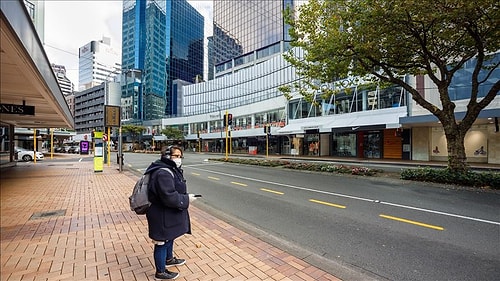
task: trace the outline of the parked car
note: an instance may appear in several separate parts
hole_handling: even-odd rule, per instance
[[[16,152],[17,158],[18,160],[27,161],[33,161],[34,157],[34,153],[32,150],[28,150],[21,148],[16,148]],[[44,157],[43,153],[37,151],[36,154],[36,159],[39,160],[43,160],[44,158]]]
[[[72,146],[66,151],[69,153],[80,153],[80,147],[78,146]]]
[[[58,153],[62,153],[66,152],[64,147],[63,147],[57,146],[59,147],[54,147],[54,152]]]

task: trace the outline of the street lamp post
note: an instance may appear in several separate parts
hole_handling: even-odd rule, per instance
[[[105,100],[105,106],[110,104],[108,103],[110,103],[109,82],[108,80],[111,75],[116,73],[116,72],[121,70],[119,69],[114,69],[116,70],[110,72],[105,78],[104,84]],[[106,156],[107,154],[107,162],[109,168],[111,161],[111,135],[110,128],[108,125],[107,132],[107,151]]]

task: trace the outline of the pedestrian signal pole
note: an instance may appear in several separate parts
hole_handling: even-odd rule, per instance
[[[198,152],[201,152],[201,141],[200,136],[200,132],[198,129],[197,133],[198,141]]]
[[[230,126],[229,128],[228,134],[229,136],[229,155],[233,154],[232,153],[232,131]]]
[[[269,136],[270,135],[266,134],[266,159],[268,156],[268,152],[269,148],[268,150],[269,146]]]
[[[269,125],[265,125],[264,127],[264,131],[266,135],[266,158],[268,157],[269,139],[270,128]]]
[[[51,159],[53,159],[54,143],[53,144],[54,140],[54,128],[50,128],[51,142]]]
[[[224,117],[225,137],[225,144],[224,142],[225,150],[225,160],[229,159],[228,158],[228,149],[227,145],[228,135],[228,114],[226,109]]]
[[[105,141],[107,142],[107,160],[108,168],[111,164],[111,160],[110,162],[111,154],[111,140],[110,142],[111,136],[111,128],[109,125],[107,128],[107,136]]]
[[[33,153],[33,160],[36,165],[37,160],[36,162],[37,143],[37,130],[35,129],[33,129],[33,134],[34,132],[33,138],[34,142],[33,140],[33,148],[34,146]]]

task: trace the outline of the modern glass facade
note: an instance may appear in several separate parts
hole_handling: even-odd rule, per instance
[[[299,78],[292,66],[288,63],[280,56],[276,56],[264,62],[249,68],[244,69],[234,74],[221,77],[202,83],[191,85],[183,88],[184,98],[184,116],[190,116],[224,110],[246,105],[252,105],[258,102],[269,100],[279,97],[283,97],[283,93],[278,90],[278,87],[298,81]],[[283,103],[278,106],[284,106]]]
[[[473,73],[475,67],[477,62],[477,58],[474,58],[469,61],[459,70],[455,74],[450,85],[449,89],[449,93],[451,100],[458,100],[471,98],[470,97],[472,91],[471,78],[471,73]],[[500,77],[500,68],[496,68],[492,71],[489,66],[487,69],[482,69],[479,74],[479,81],[483,81],[479,87],[478,97],[484,97],[493,86],[497,82]],[[500,53],[496,53],[489,58],[485,64],[486,65],[498,65],[500,62]]]
[[[358,89],[357,87],[349,88],[348,94],[344,91],[332,96],[328,99],[324,99],[319,95],[317,95],[315,101],[319,105],[315,106],[302,98],[289,101],[288,114],[288,118],[292,120],[297,119],[338,114],[342,114],[380,109],[393,108],[407,106],[407,100],[405,91],[400,86],[393,86],[382,89],[378,87],[371,89]]]
[[[238,1],[214,0],[213,39],[214,50],[212,59],[218,70],[228,69],[224,66],[233,59],[240,57],[239,60],[243,63],[254,60],[254,56],[253,52],[260,49],[266,49],[267,46],[276,45],[275,52],[280,52],[279,42],[284,41],[288,41],[289,37],[286,24],[284,23],[283,14],[284,9],[288,6],[293,6],[293,0],[260,0]]]
[[[159,119],[163,117],[177,114],[177,107],[171,102],[177,99],[176,94],[173,90],[172,80],[181,79],[192,83],[197,75],[203,75],[203,31],[204,19],[197,11],[184,0],[125,0],[123,6],[122,47],[122,67],[126,76],[135,69],[133,83],[125,83],[122,89],[122,103],[124,119],[132,119],[136,121]]]
[[[167,3],[167,10],[172,12],[167,14],[167,67],[167,105],[165,113],[168,116],[176,116],[182,113],[178,111],[177,101],[178,99],[177,93],[174,89],[174,80],[179,79],[190,83],[194,83],[197,76],[203,77],[203,64],[204,52],[203,48],[204,30],[204,19],[186,0],[169,0]]]

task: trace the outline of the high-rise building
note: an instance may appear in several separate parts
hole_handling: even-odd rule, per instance
[[[122,90],[122,107],[124,120],[137,121],[157,119],[178,114],[178,106],[174,101],[178,100],[173,81],[179,79],[193,84],[197,76],[203,75],[203,54],[204,18],[185,0],[125,0],[123,5],[122,46],[122,66],[126,78],[126,82]]]
[[[106,127],[104,123],[105,111],[105,107],[108,105],[116,106],[120,104],[121,94],[119,82],[107,82],[79,92],[75,92],[74,96],[75,110],[74,116],[75,124],[75,129],[77,134],[88,134],[94,130],[99,131],[105,131]]]
[[[79,91],[85,90],[101,84],[106,81],[113,80],[115,77],[120,75],[121,66],[120,63],[120,53],[116,50],[112,48],[110,38],[104,36],[102,40],[92,41],[79,48]]]
[[[215,77],[224,75],[240,66],[266,59],[271,56],[282,52],[284,47],[281,42],[289,42],[288,27],[284,21],[283,12],[288,6],[293,7],[295,1],[291,0],[258,0],[238,1],[214,0],[213,11],[213,49],[209,56],[209,60],[215,65]]]
[[[75,111],[74,92],[74,85],[69,79],[66,74],[66,70],[65,66],[53,64],[52,62],[51,67],[55,75],[60,88],[63,94],[68,105],[72,115],[74,116]]]

